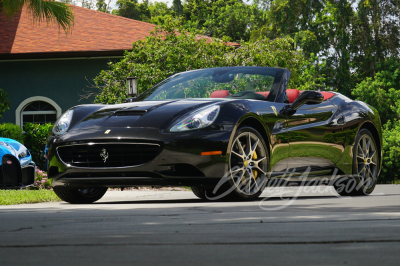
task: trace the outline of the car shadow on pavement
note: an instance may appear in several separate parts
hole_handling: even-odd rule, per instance
[[[95,205],[118,204],[173,204],[180,203],[178,204],[187,203],[214,203],[212,202],[219,203],[229,203],[234,202],[239,203],[254,202],[267,201],[265,200],[272,201],[282,201],[295,199],[298,200],[321,199],[340,198],[344,197],[332,196],[300,196],[298,197],[288,196],[286,197],[260,197],[259,199],[251,201],[240,201],[221,199],[213,201],[204,199],[169,199],[161,200],[157,199],[151,200],[143,200],[121,201],[106,201],[96,202],[92,204]]]

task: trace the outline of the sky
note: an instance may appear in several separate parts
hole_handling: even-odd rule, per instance
[[[155,0],[155,1],[159,2],[163,2],[167,4],[169,7],[172,6],[172,0]],[[115,3],[118,1],[116,0],[112,0],[112,3],[111,1],[113,8],[115,8]],[[150,2],[154,2],[154,0],[150,0],[152,1]],[[143,2],[140,0],[139,0],[139,2]]]
[[[158,2],[162,2],[166,3],[170,8],[172,5],[172,1],[174,0],[149,0],[152,2],[156,1]],[[111,2],[114,8],[115,8],[115,2],[116,4],[117,0],[112,0],[112,2]],[[252,0],[251,1],[247,0],[244,2],[248,2],[252,3]],[[139,2],[143,2],[140,0],[139,0]]]
[[[167,4],[170,8],[172,5],[173,0],[150,0],[150,2],[155,2],[155,1],[159,2],[163,2]],[[111,5],[112,9],[116,9],[116,4],[117,0],[113,0],[110,3],[110,7]],[[254,0],[245,0],[245,2],[250,3],[254,2],[252,1]],[[80,5],[79,2],[82,2],[78,0],[75,2],[78,2],[78,5]],[[106,4],[108,1],[109,0],[105,0]],[[139,2],[142,2],[142,0],[139,0]]]

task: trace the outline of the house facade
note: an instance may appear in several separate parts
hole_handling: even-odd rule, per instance
[[[87,9],[76,6],[72,6],[75,16],[75,22],[70,33],[66,34],[55,24],[43,23],[39,25],[34,24],[31,15],[25,8],[10,21],[0,14],[0,88],[7,92],[12,107],[4,113],[0,123],[10,122],[21,126],[25,123],[40,123],[55,122],[60,115],[72,106],[93,102],[93,98],[87,99],[81,99],[88,91],[92,91],[93,80],[101,71],[108,68],[107,64],[122,59],[125,50],[130,50],[133,42],[149,36],[155,25]]]

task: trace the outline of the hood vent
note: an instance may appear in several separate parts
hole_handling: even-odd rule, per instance
[[[117,116],[139,116],[143,115],[147,113],[147,110],[119,110],[117,111],[112,115]]]

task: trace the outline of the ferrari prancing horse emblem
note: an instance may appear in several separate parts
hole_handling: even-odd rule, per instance
[[[105,151],[107,150],[103,148],[101,153],[100,154],[100,155],[102,158],[104,162],[105,163],[108,158],[109,155],[107,151]]]
[[[278,115],[277,109],[273,106],[271,106],[271,107],[274,112],[277,117]]]

